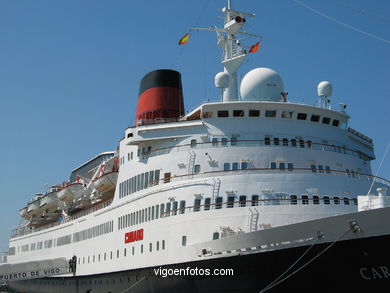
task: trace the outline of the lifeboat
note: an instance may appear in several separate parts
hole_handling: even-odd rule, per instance
[[[118,171],[110,171],[112,172],[104,173],[98,177],[93,181],[94,187],[97,190],[102,193],[106,193],[114,190],[115,189],[118,176]]]
[[[27,217],[30,218],[39,217],[43,215],[43,211],[40,207],[40,202],[43,195],[42,194],[38,194],[28,203],[27,208]]]
[[[82,197],[84,189],[84,187],[82,183],[77,181],[75,182],[67,183],[63,185],[63,189],[58,192],[58,199],[63,202],[64,202],[68,205],[72,203],[74,199],[76,199]]]
[[[27,207],[23,207],[25,208],[20,209],[19,213],[21,217],[28,219]]]
[[[60,186],[52,186],[48,192],[41,198],[40,203],[40,208],[47,213],[52,213],[58,210],[59,208],[59,203],[60,203],[58,199],[58,191],[62,189],[61,188]]]

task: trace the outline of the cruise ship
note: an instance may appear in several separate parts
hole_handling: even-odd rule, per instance
[[[69,181],[52,185],[45,193],[37,194],[19,211],[24,222],[13,230],[9,244],[7,263],[0,265],[0,279],[16,292],[84,292],[251,292],[287,292],[291,290],[302,292],[381,292],[390,286],[390,225],[390,198],[387,193],[390,182],[372,174],[370,163],[375,159],[373,140],[349,126],[349,117],[343,104],[335,109],[331,108],[332,84],[326,80],[318,84],[318,101],[316,105],[290,102],[281,77],[274,69],[260,67],[250,70],[239,83],[237,72],[248,55],[257,50],[257,46],[243,46],[238,35],[248,33],[242,28],[256,15],[233,9],[230,0],[224,9],[224,23],[222,28],[207,28],[217,33],[218,45],[223,52],[223,70],[215,76],[215,86],[220,89],[220,101],[204,103],[189,112],[185,111],[180,72],[168,69],[159,69],[146,74],[141,81],[134,125],[126,128],[116,150],[101,153],[72,170]]]

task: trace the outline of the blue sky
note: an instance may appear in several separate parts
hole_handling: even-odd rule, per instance
[[[140,79],[150,71],[162,68],[172,68],[182,73],[186,109],[190,110],[208,99],[216,100],[220,92],[214,88],[214,75],[223,69],[219,62],[222,53],[217,49],[215,32],[192,32],[190,42],[181,48],[176,42],[193,26],[207,27],[222,24],[219,9],[227,5],[225,0],[110,1],[106,0],[60,0],[10,1],[0,0],[0,122],[2,165],[0,176],[2,204],[0,208],[0,249],[6,250],[10,229],[20,221],[18,211],[35,193],[43,191],[44,185],[60,183],[68,178],[72,169],[101,152],[115,149],[126,127],[133,124]],[[333,103],[336,108],[341,101],[348,105],[347,111],[351,115],[350,126],[375,140],[377,160],[372,164],[375,174],[390,138],[388,130],[389,122],[390,45],[329,20],[289,0],[236,0],[234,8],[256,13],[257,17],[249,20],[246,31],[263,35],[261,47],[257,53],[251,54],[240,70],[240,77],[255,67],[270,67],[280,73],[291,100],[313,104],[317,101],[316,85],[323,80],[332,81],[334,89]],[[349,25],[386,40],[390,40],[390,2],[386,0],[332,0],[324,1],[302,0],[305,4]],[[390,153],[386,158],[379,173],[381,177],[390,178]],[[255,43],[256,38],[242,41],[249,46]]]

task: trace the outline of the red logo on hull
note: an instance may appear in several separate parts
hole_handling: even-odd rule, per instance
[[[139,230],[132,231],[125,234],[125,243],[129,243],[137,241],[143,240],[143,229],[139,229]]]

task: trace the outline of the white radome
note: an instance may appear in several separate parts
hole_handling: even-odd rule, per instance
[[[318,96],[323,97],[330,97],[332,95],[332,91],[333,89],[332,84],[328,81],[323,81],[319,83],[317,88],[318,94]]]
[[[229,86],[230,78],[228,73],[224,72],[220,72],[216,74],[215,79],[215,86],[218,88],[227,88]]]
[[[281,94],[284,90],[284,86],[283,81],[280,76],[277,72],[271,69],[261,67],[263,68],[257,68],[252,70],[245,75],[241,83],[240,90],[241,96],[243,100],[266,101],[281,101]]]

